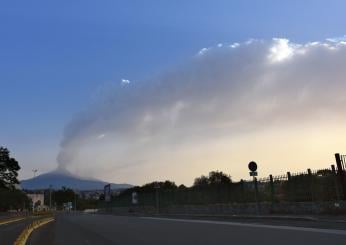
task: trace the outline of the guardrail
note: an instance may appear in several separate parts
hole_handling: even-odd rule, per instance
[[[25,245],[29,237],[34,230],[44,225],[53,221],[54,221],[54,217],[49,217],[34,221],[26,227],[21,233],[14,243],[14,245]]]

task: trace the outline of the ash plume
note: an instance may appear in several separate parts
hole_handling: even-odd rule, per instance
[[[116,165],[132,164],[138,158],[142,165],[155,160],[155,152],[164,148],[171,149],[183,143],[186,149],[191,149],[196,142],[213,142],[224,137],[234,137],[242,133],[256,132],[274,125],[297,125],[323,119],[324,114],[345,119],[345,95],[344,97],[346,70],[346,42],[341,39],[330,39],[320,42],[311,42],[302,44],[292,43],[286,39],[273,39],[268,41],[262,40],[252,40],[242,43],[224,44],[202,49],[186,63],[151,80],[141,81],[130,81],[125,79],[109,86],[100,94],[96,102],[83,112],[77,115],[66,125],[60,151],[57,158],[60,170],[75,164],[80,164],[93,157],[93,161],[106,162]]]

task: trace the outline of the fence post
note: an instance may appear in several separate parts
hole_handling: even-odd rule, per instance
[[[291,191],[292,193],[291,180],[291,173],[289,172],[287,172],[287,177],[288,191],[288,199],[290,202],[292,198]]]
[[[313,178],[312,174],[311,169],[307,169],[310,182],[310,186],[311,198],[311,202],[315,201],[314,200],[314,196],[313,185]]]
[[[343,199],[346,200],[346,186],[345,175],[342,164],[340,154],[338,153],[336,153],[335,156],[337,167],[337,175],[342,189],[343,195]]]
[[[336,198],[338,202],[340,199],[340,194],[339,187],[337,179],[337,173],[336,175],[335,165],[332,164],[331,166],[333,178],[335,187],[336,194]]]
[[[275,201],[274,192],[275,194],[274,185],[273,176],[271,174],[269,175],[270,179],[270,183],[271,197],[271,201],[273,205]]]
[[[245,197],[244,184],[244,180],[242,179],[240,180],[241,192],[241,199],[244,204],[245,202]]]

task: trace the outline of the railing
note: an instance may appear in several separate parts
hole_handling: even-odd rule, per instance
[[[345,176],[345,168],[336,170],[334,165],[329,168],[315,170],[307,169],[307,171],[294,173],[288,172],[284,175],[270,176],[257,179],[258,193],[258,200],[261,202],[270,202],[274,203],[287,202],[313,202],[336,201],[346,198],[343,194],[343,188],[345,188],[345,181],[340,177]],[[159,202],[161,207],[176,205],[188,205],[228,203],[246,203],[255,202],[255,186],[253,180],[241,180],[241,181],[223,185],[212,186],[208,186],[201,188],[192,187],[188,188],[180,188],[168,190],[159,189]],[[155,190],[148,192],[141,191],[137,192],[139,201],[137,206],[156,206],[156,199]],[[121,195],[113,198],[112,202],[107,204],[110,207],[132,206],[130,192],[129,195]],[[346,155],[340,155],[343,166],[346,162]]]

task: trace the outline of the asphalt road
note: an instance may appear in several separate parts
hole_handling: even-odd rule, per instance
[[[320,245],[331,244],[335,245],[342,244],[346,244],[346,223],[328,224],[322,224],[301,221],[297,223],[293,221],[242,221],[208,220],[188,219],[132,217],[120,216],[87,214],[70,214],[68,215],[57,215],[56,221],[36,230],[32,235],[28,243],[32,245],[51,244],[67,245],[72,244],[95,244],[99,245],[106,244],[117,244],[126,245],[131,244],[150,245],[163,244],[165,245],[176,244],[182,245],[187,244],[196,244],[200,245],[207,244],[263,244],[270,245],[285,244],[304,245],[309,244]]]
[[[32,222],[32,220],[33,219],[29,218],[28,219],[17,221],[11,223],[0,225],[0,244],[3,245],[13,245],[14,241],[15,241],[22,231],[28,224]]]

